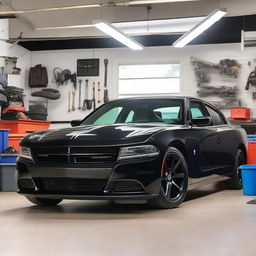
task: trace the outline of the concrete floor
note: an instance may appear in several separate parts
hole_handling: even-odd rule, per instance
[[[48,208],[33,206],[24,198],[14,193],[0,193],[0,256],[59,256],[73,255],[104,256],[155,256],[159,255],[192,256],[256,256],[256,205],[246,203],[255,198],[243,196],[241,191],[231,191],[220,188],[214,189],[206,188],[199,191],[191,191],[186,201],[177,209],[165,210],[153,210],[145,205],[129,205],[111,204],[107,202],[83,201],[65,201],[57,207]]]

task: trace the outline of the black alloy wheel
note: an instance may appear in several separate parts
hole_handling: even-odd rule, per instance
[[[186,195],[188,183],[188,170],[186,162],[184,157],[180,151],[174,147],[170,147],[167,151],[164,158],[163,169],[163,175],[161,180],[160,197],[149,201],[150,205],[160,208],[173,208],[177,207],[181,203],[182,203]]]
[[[246,164],[246,158],[244,152],[240,149],[238,149],[236,154],[234,168],[233,173],[230,180],[228,180],[227,185],[229,189],[233,189],[236,190],[242,189],[242,183],[241,170],[238,168],[242,165]]]

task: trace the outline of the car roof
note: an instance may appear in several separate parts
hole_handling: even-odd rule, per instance
[[[113,101],[133,100],[139,100],[156,99],[180,99],[197,100],[204,101],[198,98],[185,96],[144,96],[142,97],[130,97],[118,99],[112,100]]]
[[[200,101],[205,104],[212,106],[215,109],[219,111],[219,109],[214,105],[202,99],[194,97],[186,96],[145,96],[141,97],[130,97],[119,99],[111,100],[111,102],[120,101],[127,101],[132,100],[130,101],[137,100],[142,100],[159,99],[164,99],[162,100],[171,99],[179,99],[189,101],[191,100]]]

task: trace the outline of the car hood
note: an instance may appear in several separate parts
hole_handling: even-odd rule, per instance
[[[82,126],[62,129],[56,130],[52,130],[37,132],[27,136],[21,141],[21,145],[26,146],[46,145],[47,146],[52,145],[56,146],[73,145],[90,145],[94,146],[99,145],[118,145],[138,143],[143,143],[148,139],[154,134],[166,129],[170,129],[175,128],[168,125],[140,125],[135,124],[131,125],[114,125],[92,126]]]

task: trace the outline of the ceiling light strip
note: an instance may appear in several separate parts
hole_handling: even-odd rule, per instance
[[[169,3],[182,2],[199,1],[197,0],[132,0],[130,1],[117,3],[114,5],[121,6],[126,6],[137,5],[154,4],[160,4]]]
[[[84,28],[94,27],[94,25],[88,24],[84,25],[72,25],[62,26],[58,26],[42,27],[38,27],[34,29],[36,30],[54,30],[69,29]]]
[[[225,9],[219,9],[215,11],[214,11],[193,28],[189,31],[187,32],[172,44],[174,45],[172,46],[182,48],[210,27],[224,16],[227,12],[227,10]]]
[[[94,24],[97,28],[106,34],[107,34],[123,44],[130,48],[134,50],[142,50],[143,48],[143,46],[137,42],[135,40],[124,34],[118,29],[109,23],[105,21],[95,21]]]

